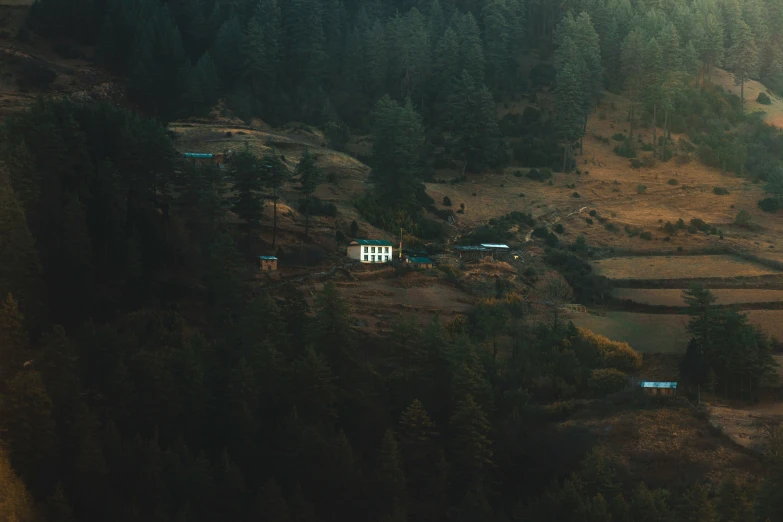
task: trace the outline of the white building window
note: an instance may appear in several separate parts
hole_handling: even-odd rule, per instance
[[[371,261],[374,262],[375,262],[375,255],[372,255],[371,257]]]
[[[387,254],[385,257],[385,261],[389,262],[387,261],[389,261],[389,257]]]
[[[385,247],[385,253],[389,253],[389,247]]]
[[[371,250],[372,253],[375,253],[376,252],[376,248],[374,247],[372,247]]]
[[[364,261],[367,261],[368,259],[368,255],[364,255]]]
[[[367,253],[368,252],[368,248],[366,245],[364,248],[364,253]]]

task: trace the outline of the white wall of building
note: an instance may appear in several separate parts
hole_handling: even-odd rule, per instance
[[[350,245],[348,248],[348,257],[352,259],[358,260],[363,263],[382,263],[391,262],[394,256],[393,247],[389,246],[357,245]]]

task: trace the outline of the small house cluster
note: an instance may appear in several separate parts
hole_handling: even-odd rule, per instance
[[[474,261],[488,258],[493,259],[501,259],[510,253],[510,247],[505,244],[488,244],[472,245],[466,245],[456,246],[455,249],[459,258],[468,261]]]

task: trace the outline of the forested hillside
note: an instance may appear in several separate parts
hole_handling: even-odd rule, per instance
[[[403,227],[413,240],[445,243],[447,232],[424,185],[440,162],[458,173],[498,170],[510,161],[531,168],[526,177],[552,185],[551,170],[578,170],[588,124],[608,92],[628,97],[628,134],[617,132],[615,153],[633,163],[643,149],[653,162],[693,156],[722,172],[768,180],[772,212],[783,196],[783,136],[744,110],[744,101],[710,84],[713,68],[725,65],[741,83],[755,77],[783,95],[783,0],[604,0],[558,3],[548,0],[37,0],[26,27],[54,42],[92,46],[98,63],[127,81],[130,106],[43,99],[0,128],[0,521],[36,522],[335,521],[429,522],[454,521],[772,522],[783,519],[783,436],[773,430],[767,459],[739,450],[711,428],[701,412],[685,398],[662,402],[625,388],[643,361],[633,348],[575,327],[561,317],[559,306],[574,297],[592,305],[609,299],[609,282],[592,271],[584,235],[567,244],[526,212],[497,216],[461,241],[504,240],[527,227],[549,247],[541,261],[562,274],[528,267],[522,278],[495,274],[466,313],[426,323],[400,320],[376,336],[363,330],[336,286],[328,284],[311,296],[288,284],[272,293],[258,287],[250,264],[264,214],[262,194],[298,182],[308,220],[323,173],[308,150],[295,167],[268,143],[261,158],[239,149],[226,169],[183,163],[164,123],[221,110],[276,125],[296,121],[321,126],[331,147],[343,150],[350,134],[370,135],[373,186],[350,202],[369,223],[395,233]],[[727,396],[744,396],[772,372],[770,340],[737,312],[716,309],[712,294],[697,287],[685,296],[693,316],[683,376],[714,390],[718,378]],[[438,277],[463,290],[457,269],[438,267]],[[498,118],[498,106],[524,101],[525,109]],[[651,144],[634,138],[640,127],[655,129]],[[525,298],[530,295],[548,304],[538,308]],[[674,144],[672,132],[691,138]]]

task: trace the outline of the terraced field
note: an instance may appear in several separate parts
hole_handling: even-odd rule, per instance
[[[682,289],[634,289],[618,288],[613,291],[613,296],[618,299],[633,301],[637,303],[660,306],[686,306]],[[753,289],[715,289],[710,290],[717,299],[716,304],[721,305],[783,302],[783,291],[779,290]]]
[[[780,271],[727,255],[705,255],[701,256],[639,256],[615,257],[592,262],[593,268],[597,273],[610,279],[621,280],[646,280],[685,279],[747,277],[781,274]]]
[[[689,340],[686,327],[689,317],[685,315],[669,314],[650,314],[626,312],[609,312],[605,315],[581,314],[574,314],[571,318],[575,325],[586,328],[598,334],[606,336],[613,340],[627,342],[636,350],[645,353],[661,353],[684,352]]]

